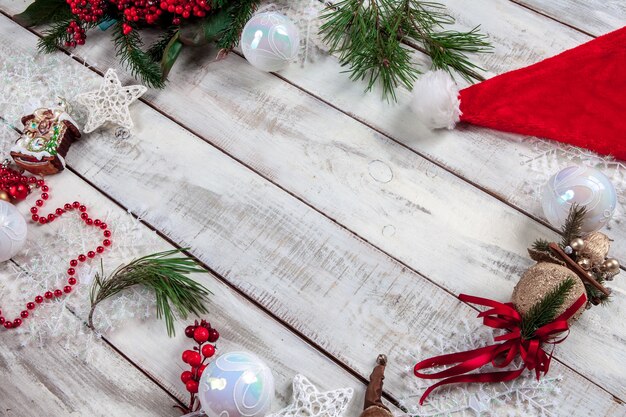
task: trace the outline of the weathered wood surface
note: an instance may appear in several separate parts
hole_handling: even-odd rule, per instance
[[[516,3],[520,4],[565,24],[570,25],[580,30],[595,36],[599,36],[622,27],[626,24],[626,2],[619,0],[510,0]]]
[[[365,376],[372,362],[366,354],[385,348],[393,353],[438,335],[445,336],[457,318],[471,313],[447,294],[291,198],[151,110],[137,104],[138,133],[130,142],[113,144],[100,137],[90,138],[90,145],[73,148],[69,163],[103,190],[139,214],[178,243],[190,246],[201,259],[268,309]],[[549,232],[527,218],[470,187],[462,181],[360,125],[327,109],[322,104],[269,76],[251,71],[237,56],[211,66],[205,75],[200,56],[193,71],[195,84],[188,86],[184,80],[172,80],[184,90],[170,95],[165,91],[150,99],[159,109],[179,121],[187,115],[166,102],[180,95],[202,107],[198,110],[186,105],[183,109],[192,115],[183,124],[318,209],[448,288],[503,298],[527,263],[523,248],[535,235]],[[607,331],[621,339],[613,313],[591,319],[611,324],[591,335],[591,346],[584,337],[592,331],[582,326],[570,336],[587,345],[582,351],[565,344],[558,354],[584,375],[592,375],[597,347]],[[607,395],[570,372],[565,377],[572,412],[607,414],[624,412]],[[595,377],[614,394],[624,387],[619,368],[601,369]],[[111,64],[110,50],[85,49],[88,60],[102,69]],[[407,364],[394,365],[389,384],[391,395],[402,396],[403,384],[397,376]],[[384,335],[354,350],[353,343],[364,335]],[[595,399],[582,401],[577,392],[586,383]],[[178,167],[172,172],[153,174],[148,167]],[[481,208],[482,213],[462,213],[463,207]],[[507,225],[506,230],[491,230],[489,224]],[[146,181],[149,187],[160,187],[160,194],[145,190]],[[434,236],[441,236],[435,248],[428,248]],[[170,149],[186,148],[186,154],[173,154]],[[292,115],[280,115],[292,107],[296,109]],[[465,282],[455,278],[463,270]],[[130,155],[119,161],[119,154]]]

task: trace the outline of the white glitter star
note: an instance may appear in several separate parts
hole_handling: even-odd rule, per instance
[[[84,132],[88,133],[92,132],[107,122],[111,122],[120,126],[130,129],[134,126],[129,111],[129,105],[136,100],[148,90],[145,86],[135,85],[122,87],[122,86],[114,69],[108,69],[99,90],[81,94],[76,97],[77,101],[87,107],[89,113],[87,121],[84,128]]]
[[[307,378],[299,374],[294,377],[293,384],[293,403],[279,412],[266,416],[269,417],[299,417],[303,416],[314,417],[341,417],[345,411],[353,395],[353,388],[345,388],[324,392],[320,392]]]

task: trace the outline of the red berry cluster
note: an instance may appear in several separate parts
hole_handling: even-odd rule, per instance
[[[187,19],[191,17],[204,17],[207,12],[211,10],[211,7],[207,0],[161,0],[160,7],[163,10],[174,15],[172,23],[176,25],[180,24],[180,18]]]
[[[66,30],[69,36],[69,39],[65,41],[65,47],[74,47],[77,45],[82,45],[85,43],[86,35],[85,30],[75,21],[71,21],[68,26]]]
[[[117,8],[122,13],[124,18],[124,22],[144,22],[148,24],[155,24],[163,12],[160,8],[157,1],[153,0],[110,0]],[[125,23],[124,30],[126,35],[131,31],[126,32],[130,26],[126,23]]]
[[[14,329],[22,325],[22,319],[28,318],[31,311],[46,300],[58,298],[73,291],[73,286],[77,284],[76,273],[76,267],[81,263],[93,258],[105,251],[105,247],[109,247],[112,243],[110,239],[111,235],[107,224],[98,219],[91,219],[87,212],[87,207],[79,202],[67,203],[62,207],[57,208],[53,213],[39,215],[39,210],[49,198],[49,189],[44,180],[33,177],[27,177],[7,167],[1,167],[0,172],[0,187],[8,186],[8,192],[14,199],[24,199],[31,188],[39,188],[41,192],[40,199],[36,200],[35,204],[30,210],[33,221],[43,225],[52,221],[67,212],[78,210],[81,218],[87,225],[94,226],[102,230],[104,237],[102,241],[102,246],[97,246],[95,251],[88,251],[87,255],[79,254],[76,258],[69,261],[67,285],[62,290],[58,288],[53,291],[47,291],[42,295],[35,296],[33,301],[26,303],[26,309],[20,312],[20,316],[12,320],[7,320],[0,310],[0,324],[7,329]],[[26,189],[19,192],[21,184]],[[17,194],[14,197],[13,188]]]
[[[106,6],[106,0],[66,0],[66,3],[70,6],[72,14],[76,15],[79,21],[94,23],[101,19],[104,14],[104,10]]]
[[[201,376],[207,365],[207,360],[215,355],[215,345],[209,343],[215,343],[219,338],[219,332],[215,329],[211,327],[210,323],[203,320],[200,323],[196,320],[194,324],[189,326],[185,329],[186,336],[195,340],[199,345],[191,350],[185,350],[182,355],[182,361],[190,365],[191,369],[183,372],[181,375],[181,380],[185,385],[187,390],[191,395],[191,400],[189,410],[192,411],[195,400],[195,395],[198,391],[198,384]]]

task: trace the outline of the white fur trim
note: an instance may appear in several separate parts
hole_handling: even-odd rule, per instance
[[[459,90],[456,84],[450,75],[446,72],[442,70],[437,70],[428,72],[419,78],[414,84],[412,96],[411,107],[417,118],[420,123],[431,129],[440,129],[442,128],[453,129],[460,119],[461,112],[460,109]]]

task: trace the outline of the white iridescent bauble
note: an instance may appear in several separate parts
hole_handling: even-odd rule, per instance
[[[607,177],[597,169],[580,166],[571,166],[560,171],[550,178],[543,191],[542,204],[544,213],[548,221],[554,226],[560,228],[564,223],[573,204],[577,204],[586,207],[587,213],[581,230],[586,233],[601,229],[611,217],[616,207],[617,201],[616,191],[613,185]]]
[[[266,72],[281,70],[297,57],[300,45],[300,39],[298,29],[290,19],[280,13],[268,11],[255,14],[246,24],[241,34],[241,47],[244,55],[251,65]]]
[[[25,219],[21,213],[16,209],[14,205],[6,201],[0,200],[0,262],[4,262],[18,253],[25,243],[27,235],[27,227]]]
[[[199,382],[198,396],[203,410],[209,417],[262,417],[266,415],[270,408],[271,403],[274,397],[274,379],[271,371],[268,366],[253,354],[245,352],[229,352],[220,356],[206,367]]]

